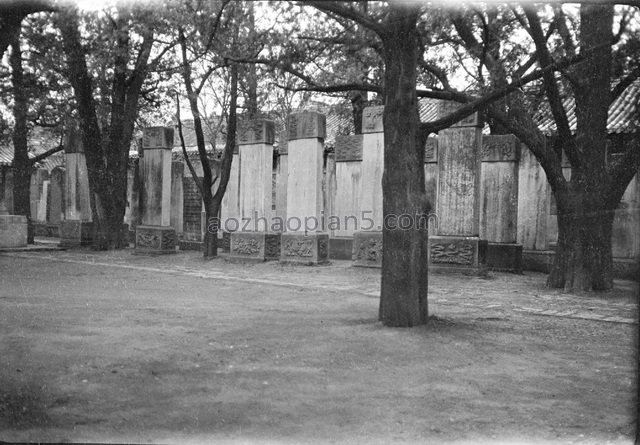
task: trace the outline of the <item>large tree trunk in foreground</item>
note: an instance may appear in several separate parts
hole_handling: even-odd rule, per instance
[[[9,59],[12,70],[12,82],[14,103],[13,112],[15,122],[12,141],[14,146],[13,173],[13,194],[14,206],[13,213],[17,215],[24,215],[28,222],[28,233],[27,242],[32,245],[34,241],[34,228],[30,211],[30,182],[32,171],[32,165],[29,159],[27,138],[28,134],[27,125],[27,118],[28,108],[27,99],[24,89],[24,75],[22,65],[22,54],[20,48],[20,29],[19,26],[11,37],[10,42],[12,48]]]
[[[69,80],[73,87],[82,126],[82,140],[84,144],[92,203],[92,213],[95,230],[94,248],[101,250],[122,248],[129,245],[122,229],[126,205],[127,173],[128,154],[137,114],[138,101],[143,83],[149,69],[148,63],[153,43],[153,30],[149,27],[142,27],[142,41],[135,57],[134,67],[130,70],[131,43],[129,35],[132,26],[125,15],[119,16],[114,20],[115,36],[113,71],[110,118],[108,125],[101,129],[97,116],[92,77],[89,73],[84,49],[81,43],[77,10],[71,9],[61,14],[57,19],[57,24],[61,31],[64,51],[67,58]]]
[[[618,181],[628,182],[623,175],[617,176],[614,171],[607,171],[607,123],[610,98],[611,45],[602,45],[611,36],[613,20],[613,5],[582,5],[580,9],[580,27],[581,51],[587,51],[592,54],[582,63],[576,65],[572,71],[576,108],[576,127],[575,144],[565,144],[565,150],[572,164],[571,180],[563,188],[554,190],[558,206],[558,219],[559,235],[556,256],[548,281],[550,287],[562,287],[566,290],[607,290],[613,287],[612,247],[611,240],[614,213],[624,188],[618,187]]]
[[[612,288],[613,280],[612,245],[611,241],[613,221],[615,209],[604,204],[602,199],[594,199],[593,195],[573,191],[556,193],[558,208],[558,239],[553,267],[548,277],[547,286],[554,288],[563,288],[567,290],[606,290]]]
[[[381,293],[379,318],[386,326],[409,327],[426,323],[428,318],[427,289],[427,268],[428,258],[426,216],[429,212],[425,191],[423,162],[424,156],[416,93],[416,72],[418,56],[418,39],[416,29],[418,9],[391,5],[388,21],[393,24],[383,38],[385,65],[384,155],[383,192],[383,211],[386,221],[392,226],[400,224],[406,225],[406,215],[414,221],[409,229],[383,227],[383,251]],[[415,224],[418,217],[426,224]]]

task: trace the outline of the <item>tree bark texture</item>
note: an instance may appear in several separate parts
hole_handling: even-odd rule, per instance
[[[14,148],[13,169],[13,184],[14,214],[26,216],[28,223],[28,233],[27,242],[32,245],[34,241],[34,228],[30,211],[30,182],[32,171],[32,166],[28,154],[28,138],[27,119],[28,107],[27,98],[25,93],[24,76],[22,64],[22,55],[20,47],[20,28],[18,27],[10,38],[11,52],[9,59],[12,71],[12,83],[14,104],[13,109],[13,114],[15,122],[12,140]]]
[[[392,5],[388,17],[389,25],[383,36],[385,66],[384,121],[384,170],[382,182],[383,194],[383,212],[387,223],[383,228],[383,247],[381,293],[379,318],[386,326],[409,327],[426,323],[428,319],[427,284],[428,261],[427,226],[415,224],[416,218],[429,213],[425,192],[423,137],[421,133],[416,92],[416,74],[419,47],[416,25],[419,12],[417,8]],[[392,228],[399,223],[406,222],[407,217],[415,222],[407,229]]]

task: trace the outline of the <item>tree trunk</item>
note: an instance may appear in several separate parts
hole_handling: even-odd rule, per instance
[[[593,195],[577,190],[576,183],[570,183],[570,191],[556,193],[558,213],[558,239],[553,267],[548,277],[547,286],[554,288],[562,288],[567,291],[576,290],[586,291],[611,289],[613,285],[613,267],[611,238],[615,208],[605,203],[604,199],[594,199]]]
[[[354,134],[362,134],[362,122],[363,112],[366,102],[366,92],[361,91],[357,91],[351,94],[352,111],[352,115],[354,124]]]
[[[217,257],[219,225],[220,219],[221,199],[218,199],[215,195],[210,198],[209,205],[205,205],[205,213],[207,225],[203,242],[203,255],[205,259],[211,259]]]
[[[28,154],[28,141],[27,119],[28,107],[24,84],[24,77],[22,65],[22,54],[20,48],[20,27],[16,29],[10,41],[12,49],[9,60],[12,70],[12,82],[14,103],[13,114],[15,122],[12,140],[14,145],[13,174],[13,184],[14,214],[27,216],[28,230],[27,243],[34,244],[34,228],[30,211],[30,182],[32,171],[32,166]]]
[[[423,137],[421,133],[416,92],[416,72],[418,56],[418,39],[416,28],[418,9],[414,7],[401,7],[391,4],[388,20],[392,25],[383,37],[385,68],[384,152],[383,195],[383,211],[384,215],[382,273],[379,319],[387,326],[409,327],[426,323],[428,319],[427,288],[428,279],[427,272],[428,253],[426,224],[416,224],[417,220],[425,221],[429,210],[425,193]],[[407,216],[414,222],[408,229],[393,228],[400,223],[405,227]]]
[[[144,27],[141,33],[143,37],[142,42],[136,56],[133,69],[129,69],[130,45],[129,35],[130,27],[125,17],[119,17],[115,20],[116,30],[116,54],[112,68],[114,72],[110,99],[111,105],[109,125],[102,130],[97,117],[92,77],[89,73],[84,49],[81,43],[77,13],[73,8],[57,16],[57,24],[61,31],[63,39],[63,46],[67,59],[69,80],[73,87],[83,130],[82,139],[85,149],[94,223],[94,248],[101,250],[123,248],[128,244],[122,228],[126,206],[127,168],[129,149],[137,113],[138,100],[142,85],[149,69],[148,62],[153,43],[153,31],[148,27]]]

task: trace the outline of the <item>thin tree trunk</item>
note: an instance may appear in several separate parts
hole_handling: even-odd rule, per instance
[[[366,92],[361,91],[357,91],[351,94],[352,111],[352,115],[354,124],[354,134],[362,134],[362,122],[363,112],[366,102]]]
[[[393,24],[383,38],[385,66],[384,154],[383,193],[383,211],[386,221],[392,225],[402,221],[401,215],[407,215],[414,220],[429,212],[425,191],[423,163],[424,159],[423,138],[421,134],[416,93],[416,72],[418,56],[418,38],[416,30],[417,8],[395,6],[392,3],[388,20]],[[386,326],[409,327],[426,323],[428,319],[427,288],[428,279],[427,272],[428,253],[426,225],[413,224],[407,229],[390,228],[386,223],[383,228],[383,251],[381,293],[379,318]]]

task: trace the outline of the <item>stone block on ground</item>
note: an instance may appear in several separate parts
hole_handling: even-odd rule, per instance
[[[177,238],[175,229],[171,227],[159,226],[138,225],[136,228],[135,254],[167,254],[176,253]]]
[[[281,233],[256,232],[233,232],[230,236],[230,259],[262,261],[279,259],[281,250],[280,241]]]
[[[362,267],[382,267],[382,231],[362,231],[354,233],[353,244],[353,266]]]
[[[27,234],[28,226],[26,217],[21,215],[0,215],[0,248],[8,248],[25,247],[27,244]]]
[[[286,232],[282,234],[281,243],[281,261],[286,262],[293,262],[307,264],[318,264],[327,263],[329,259],[329,234],[320,232],[305,233],[299,232]]]
[[[487,258],[488,242],[475,237],[437,236],[429,237],[429,270],[433,272],[444,272],[461,273],[471,275],[485,275],[487,272]]]
[[[330,259],[341,260],[352,260],[353,248],[353,238],[349,237],[331,237],[329,241],[329,247]]]

